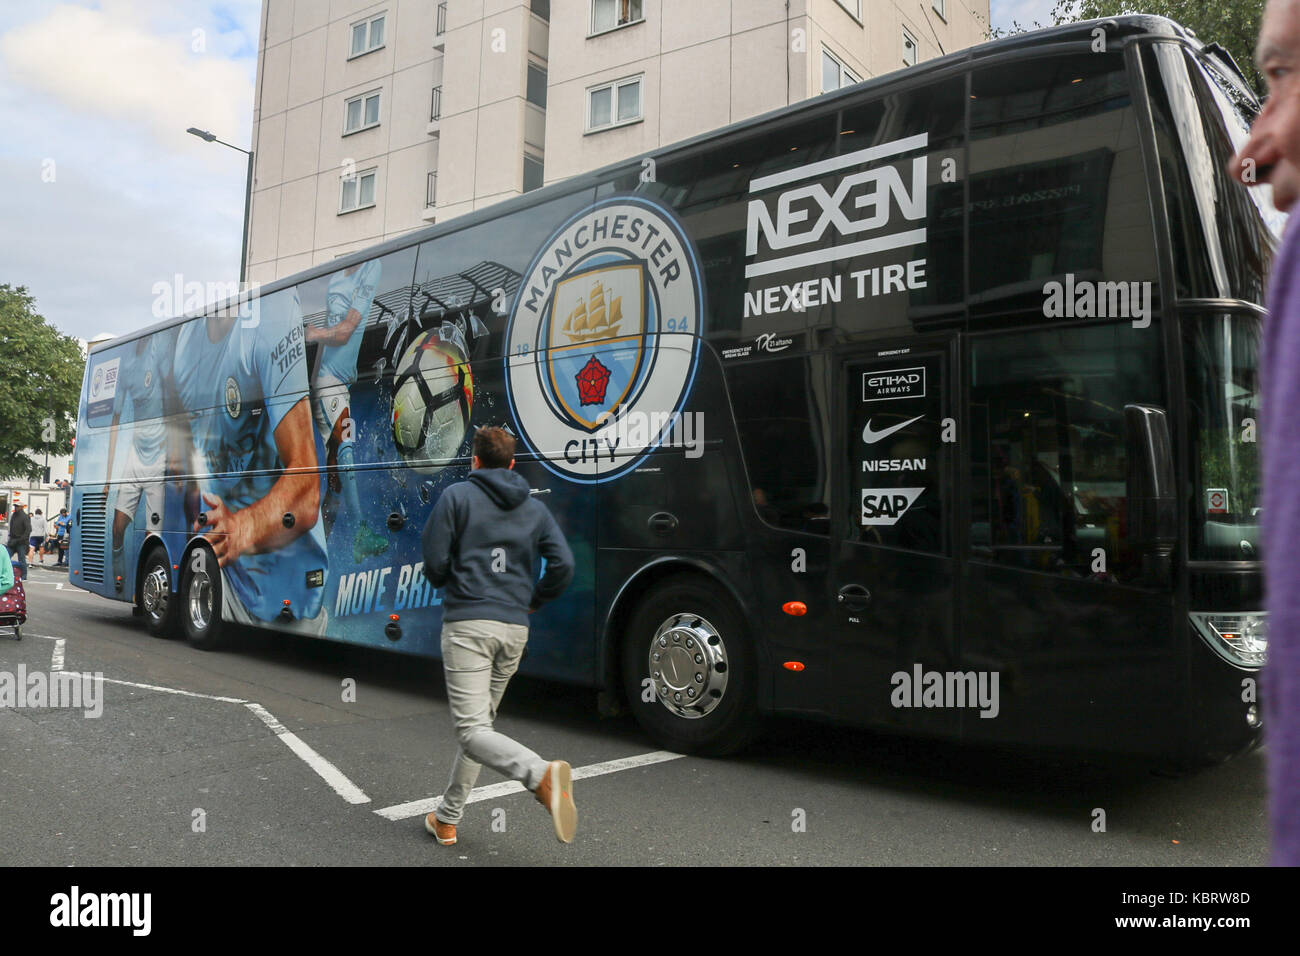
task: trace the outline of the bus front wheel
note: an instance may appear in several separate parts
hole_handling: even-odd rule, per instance
[[[222,618],[222,579],[215,556],[204,547],[191,552],[187,558],[179,598],[179,613],[184,633],[191,646],[201,650],[214,650],[221,646],[225,637]]]
[[[647,733],[666,748],[680,752],[716,756],[734,753],[752,742],[759,732],[756,659],[738,610],[705,579],[684,574],[660,582],[640,602],[630,617],[623,647],[623,677],[628,706]]]
[[[148,632],[157,637],[169,637],[173,635],[177,617],[176,609],[178,601],[172,591],[171,567],[166,550],[162,545],[155,544],[147,555],[140,572],[140,589],[138,605],[144,617]]]

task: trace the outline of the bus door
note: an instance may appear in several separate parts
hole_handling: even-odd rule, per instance
[[[837,709],[848,719],[949,735],[960,730],[960,714],[934,695],[934,685],[956,658],[951,476],[957,429],[952,419],[951,373],[955,338],[927,338],[888,343],[842,355],[838,362],[839,413],[830,597],[839,679]]]

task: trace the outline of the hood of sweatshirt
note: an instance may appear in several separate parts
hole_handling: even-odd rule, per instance
[[[500,468],[482,468],[472,472],[468,480],[480,487],[492,501],[504,510],[512,510],[520,506],[529,496],[530,486],[524,478],[513,470]]]

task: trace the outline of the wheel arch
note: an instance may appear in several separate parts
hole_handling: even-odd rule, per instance
[[[137,553],[135,564],[133,593],[135,606],[139,607],[142,602],[143,569],[146,560],[155,545],[162,547],[170,563],[171,556],[165,542],[157,532],[148,532],[145,537]],[[178,575],[174,573],[171,578],[173,594],[178,586]]]
[[[622,698],[621,661],[621,642],[628,621],[633,611],[645,594],[662,581],[681,573],[695,574],[718,584],[734,605],[754,645],[754,651],[761,671],[766,668],[767,654],[742,595],[721,568],[697,556],[663,555],[648,561],[627,578],[619,588],[605,614],[600,633],[600,673],[603,690]],[[759,706],[767,707],[769,697],[763,682],[759,680]]]

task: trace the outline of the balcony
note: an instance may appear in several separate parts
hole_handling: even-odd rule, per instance
[[[426,203],[422,218],[429,222],[435,221],[436,213],[437,171],[432,171],[427,174],[426,195]]]
[[[436,12],[436,21],[434,47],[436,49],[444,49],[445,43],[446,22],[447,12],[447,2],[444,0],[437,5]]]
[[[426,131],[429,136],[438,137],[440,134],[441,104],[442,86],[432,87],[430,113]]]

